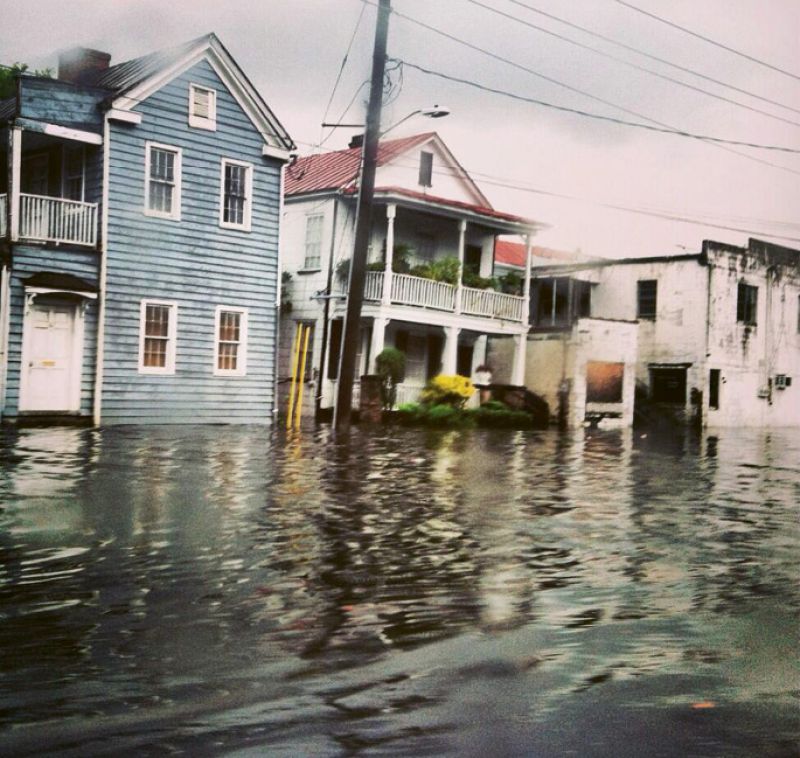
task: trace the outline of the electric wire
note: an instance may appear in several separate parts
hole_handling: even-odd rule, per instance
[[[521,0],[506,0],[515,5],[591,36],[628,51],[718,85],[773,105],[795,112],[800,113],[799,109],[729,83],[720,80],[695,70],[619,41],[590,29],[545,11]],[[650,70],[642,68],[645,72]]]
[[[708,43],[760,65],[800,81],[800,75],[793,73],[755,57],[719,42],[669,20],[643,9],[624,0],[615,0],[617,3],[637,12],[685,33],[700,39]]]
[[[400,62],[404,65],[428,75],[435,76],[449,81],[466,85],[486,92],[580,116],[612,123],[618,125],[689,138],[706,142],[797,154],[800,154],[800,148],[795,148],[728,139],[706,135],[702,135],[682,130],[635,122],[559,105],[538,99],[488,86],[475,81],[447,74],[401,59],[391,59]]]
[[[800,123],[746,104],[723,95],[717,94],[629,61],[623,59],[550,30],[488,5],[478,0],[465,0],[476,6],[537,31],[596,54],[626,66],[696,92],[781,122],[800,127]],[[788,106],[782,106],[799,113],[800,111]]]
[[[464,167],[467,175],[480,179],[482,184],[524,193],[539,195],[569,202],[578,203],[621,212],[651,217],[663,220],[736,232],[758,237],[766,237],[800,243],[800,237],[774,233],[764,230],[759,230],[721,222],[728,219],[711,214],[699,214],[699,218],[682,215],[678,211],[627,206],[622,204],[567,194],[540,188],[505,177],[485,173]],[[745,218],[740,220],[784,226],[790,229],[798,227],[795,222],[777,221]],[[410,162],[404,163],[400,160],[395,160],[394,164],[409,168],[415,168],[419,164]],[[451,176],[451,172],[434,168],[434,175]],[[313,143],[302,143],[313,148]],[[735,224],[738,217],[733,217]],[[707,219],[718,219],[711,222]]]
[[[670,124],[656,120],[645,115],[590,94],[540,73],[532,69],[458,37],[398,11],[392,8],[392,14],[402,19],[461,45],[518,69],[599,102],[621,111],[666,128],[674,128]],[[762,158],[744,153],[724,145],[708,142],[710,146],[732,153],[751,161],[793,174],[800,175],[800,171],[778,164],[773,163]],[[360,0],[366,4],[377,7],[376,3],[372,0]]]

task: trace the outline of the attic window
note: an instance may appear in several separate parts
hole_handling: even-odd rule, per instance
[[[433,155],[431,152],[421,151],[420,154],[419,179],[419,184],[424,187],[432,187],[432,181]]]
[[[189,125],[198,128],[212,130],[216,130],[216,91],[191,83],[189,97]]]

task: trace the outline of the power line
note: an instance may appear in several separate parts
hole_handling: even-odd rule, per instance
[[[626,66],[699,93],[785,123],[795,126],[800,127],[800,123],[754,107],[741,102],[707,90],[618,57],[560,34],[488,5],[478,0],[467,0],[465,1],[505,18],[580,48],[591,52]],[[799,110],[742,90],[747,94],[799,113]],[[529,7],[521,3],[523,7]]]
[[[338,72],[323,115],[322,122],[327,120],[328,113],[349,57],[357,33],[366,8],[362,3],[361,9],[347,47],[345,54],[343,58]]]
[[[784,69],[778,67],[748,54],[735,49],[678,24],[656,15],[623,0],[614,0],[618,3],[628,8],[704,41],[739,56],[765,67],[800,81],[800,76]]]
[[[560,17],[551,14],[520,0],[508,0],[508,2],[555,21],[616,46],[668,66],[748,96],[800,114],[800,109],[796,108],[722,81],[685,66],[673,62],[604,35]]]
[[[650,131],[695,139],[700,141],[775,151],[787,153],[800,154],[800,149],[775,145],[769,145],[702,135],[682,130],[629,121],[551,103],[538,99],[487,86],[471,80],[454,76],[437,71],[403,60],[392,58],[403,64],[423,73],[466,85],[483,91],[521,101],[597,120],[613,123],[618,125],[642,129]]]
[[[540,73],[530,68],[446,32],[393,9],[392,13],[400,18],[468,48],[535,76],[629,114],[666,128],[675,128],[671,125],[657,120],[645,115],[590,94]],[[790,173],[800,175],[798,171],[736,150],[723,145],[709,142],[710,146],[727,151],[751,161]],[[361,0],[361,2],[377,7],[373,0]]]
[[[535,187],[531,185],[504,177],[472,170],[466,167],[464,169],[471,178],[476,177],[484,184],[510,190],[549,197],[561,200],[589,205],[616,211],[652,217],[658,219],[737,232],[759,237],[767,237],[800,243],[800,237],[796,237],[736,226],[715,221],[707,221],[702,217],[727,221],[725,217],[714,216],[713,214],[699,214],[694,217],[683,216],[677,211],[627,206],[620,204],[566,194]],[[791,228],[799,226],[794,222],[777,221],[757,219],[739,219],[732,217],[734,223],[738,220],[759,222]],[[397,160],[395,164],[408,168],[415,168],[419,164]],[[432,173],[443,176],[452,176],[451,172],[434,168]],[[316,147],[311,143],[301,143],[312,147]]]

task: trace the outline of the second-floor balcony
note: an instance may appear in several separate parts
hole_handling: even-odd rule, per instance
[[[19,198],[18,225],[16,232],[16,238],[22,241],[44,242],[59,244],[71,244],[94,247],[97,241],[98,204],[81,202],[62,198],[22,193]],[[8,195],[0,195],[0,236],[7,235],[7,211]]]
[[[527,318],[525,299],[519,296],[502,293],[489,289],[479,289],[467,287],[460,287],[460,304],[457,286],[434,280],[407,274],[392,273],[388,289],[385,288],[386,271],[368,271],[366,277],[364,295],[366,301],[397,305],[411,306],[473,316],[520,322]]]
[[[97,220],[98,204],[88,203],[61,198],[22,193],[20,197],[19,224],[19,239],[42,242],[63,243],[91,246],[95,246],[97,241]]]

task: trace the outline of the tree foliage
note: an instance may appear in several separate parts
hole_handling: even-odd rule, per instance
[[[0,100],[9,98],[15,96],[15,79],[17,75],[24,73],[31,73],[36,76],[45,77],[52,77],[52,70],[48,68],[29,72],[29,66],[24,63],[15,62],[10,66],[0,65]]]

